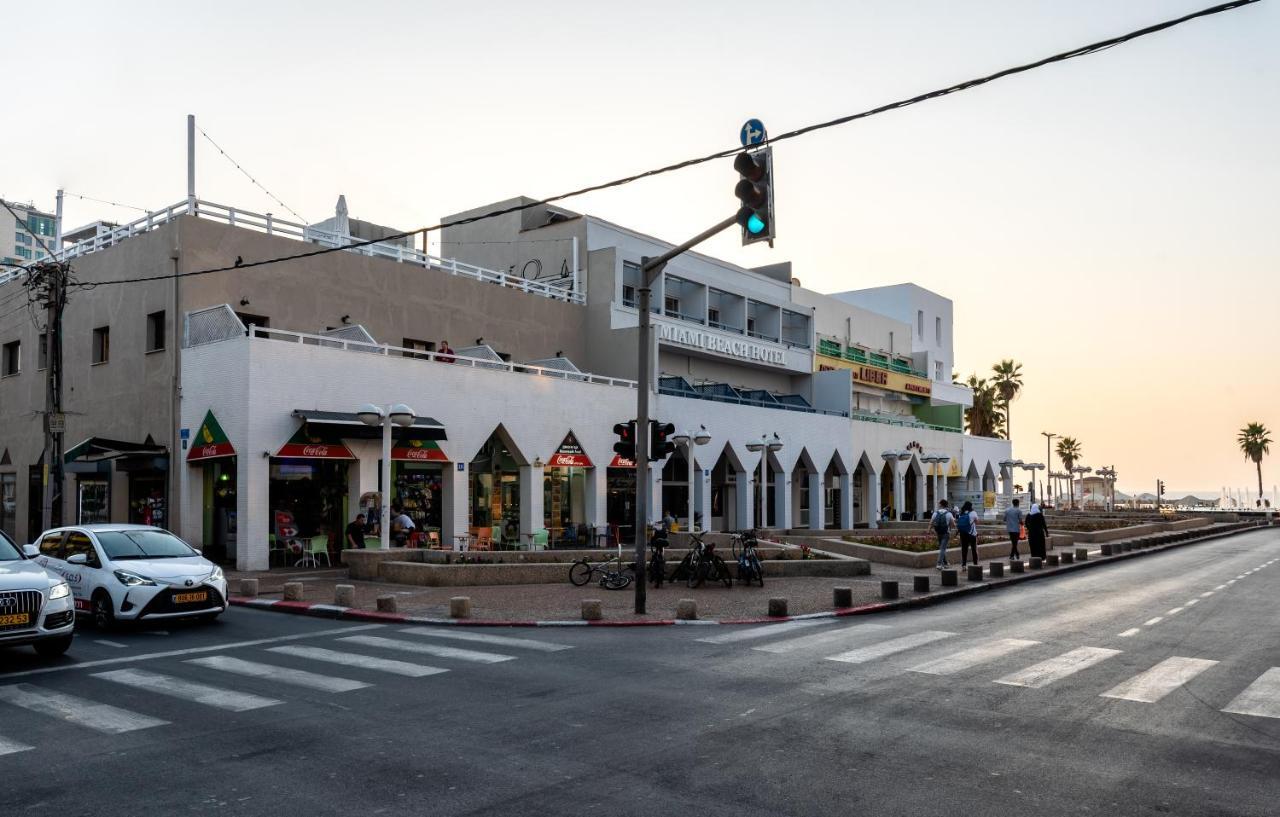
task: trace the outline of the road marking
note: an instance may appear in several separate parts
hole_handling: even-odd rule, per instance
[[[1199,598],[1195,599],[1192,599],[1186,602],[1184,606],[1189,607],[1199,603]]]
[[[0,736],[0,756],[19,752],[32,750],[34,747],[14,741],[12,741]]]
[[[1272,667],[1265,672],[1225,707],[1222,712],[1272,718],[1280,718],[1280,667]]]
[[[909,671],[935,675],[950,675],[999,658],[1041,643],[1037,641],[1014,639],[1000,639],[984,644],[980,644],[940,658],[912,667]]]
[[[1141,632],[1140,628],[1130,628],[1118,634],[1118,637],[1131,637]]]
[[[338,639],[345,642],[408,652],[482,663],[496,663],[513,660],[515,656],[469,650],[430,644],[425,644],[373,636],[352,636]]]
[[[726,633],[696,640],[702,643],[718,644],[731,643],[787,633],[799,629],[830,623],[830,620],[813,619],[766,625],[758,627],[741,629],[733,629]]]
[[[270,652],[365,669],[387,672],[409,677],[422,677],[448,672],[446,669],[400,661],[331,650],[323,648],[300,645],[287,645],[267,649]]]
[[[1209,597],[1213,595],[1215,591],[1211,590],[1200,594],[1200,598],[1205,598]]]
[[[996,680],[995,683],[1038,689],[1076,673],[1120,653],[1120,650],[1092,647],[1081,647]]]
[[[1184,685],[1202,672],[1217,664],[1215,660],[1179,657],[1173,656],[1159,663],[1153,667],[1114,687],[1100,696],[1103,697],[1148,703],[1155,703],[1177,688]]]
[[[225,689],[137,669],[128,668],[92,674],[97,678],[158,694],[165,695],[233,712],[247,711],[280,704],[279,700]]]
[[[1233,580],[1228,580],[1225,584],[1228,586],[1232,585],[1236,583],[1237,579],[1231,579]]]
[[[1185,609],[1185,607],[1181,606],[1172,609],[1166,612],[1165,616],[1171,616],[1175,615],[1179,613]]]
[[[862,663],[890,655],[947,638],[955,635],[955,633],[943,631],[925,631],[918,633],[894,639],[832,656],[828,656],[826,660],[848,663]]]
[[[1143,626],[1153,626],[1157,624],[1163,620],[1164,616],[1158,616],[1152,618],[1145,622]]]
[[[556,652],[572,649],[572,646],[531,639],[518,638],[479,633],[443,630],[418,627],[407,627],[398,632],[424,637],[431,637],[473,642],[545,652]]]
[[[1228,585],[1224,583],[1225,584],[1221,584],[1214,588],[1215,591],[1220,591],[1225,589],[1229,586]]]
[[[249,677],[266,679],[274,683],[290,684],[326,692],[341,692],[357,690],[371,685],[351,679],[323,675],[305,671],[248,661],[228,656],[219,655],[193,659],[186,662],[213,669]]]
[[[29,670],[14,673],[0,674],[0,680],[19,677],[73,670],[79,670],[150,660],[225,651],[234,649],[363,631],[385,628],[386,624],[368,624],[260,639],[225,643],[213,646],[166,651],[111,659],[103,659],[73,664]]]
[[[128,645],[121,643],[108,640],[99,639],[95,639],[94,642],[95,643],[115,648],[128,648]]]
[[[164,725],[169,722],[112,706],[41,688],[27,684],[17,684],[0,687],[0,700],[28,710],[48,715],[73,724],[108,734],[116,734]]]
[[[774,643],[753,647],[754,650],[775,654],[784,654],[811,647],[822,646],[855,638],[862,633],[888,629],[888,625],[873,623],[862,623],[855,625],[848,625],[814,634],[789,639]]]

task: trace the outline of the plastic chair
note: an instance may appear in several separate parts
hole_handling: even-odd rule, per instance
[[[328,550],[328,535],[317,535],[311,537],[304,560],[310,560],[314,566],[319,567],[319,557],[323,556],[327,566],[332,567]]]
[[[493,541],[490,535],[481,533],[471,544],[469,549],[477,551],[492,551],[494,548]]]
[[[443,548],[441,541],[440,535],[438,531],[428,531],[427,534],[428,548],[438,550]]]
[[[532,549],[537,550],[545,550],[549,542],[549,531],[544,528],[534,532],[532,542]]]
[[[504,543],[502,528],[501,526],[492,526],[489,530],[490,549],[500,549]]]

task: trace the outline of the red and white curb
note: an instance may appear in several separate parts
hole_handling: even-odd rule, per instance
[[[765,616],[724,620],[706,619],[690,620],[668,619],[638,620],[502,620],[442,618],[364,610],[331,604],[251,598],[233,596],[228,599],[230,605],[332,619],[431,626],[496,627],[617,627],[706,626],[764,624],[865,615],[933,605],[968,595],[995,590],[1009,585],[1125,560],[1201,542],[1246,532],[1251,528],[1220,532],[1152,547],[1132,550],[1106,557],[1076,562],[1032,573],[1012,574],[999,579],[971,584],[922,596],[873,603],[821,612],[777,617]]]

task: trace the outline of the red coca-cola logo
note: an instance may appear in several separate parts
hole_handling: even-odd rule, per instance
[[[429,459],[430,455],[430,450],[423,448],[411,448],[406,450],[405,455],[406,459],[423,460]]]
[[[201,456],[209,457],[216,456],[218,449],[216,445],[207,445],[202,447],[201,452]]]
[[[327,457],[329,453],[329,446],[325,445],[310,445],[303,448],[303,455],[310,457]]]

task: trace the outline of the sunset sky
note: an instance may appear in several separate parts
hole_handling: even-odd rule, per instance
[[[0,135],[0,196],[52,208],[55,189],[154,209],[185,197],[185,115],[191,113],[221,146],[287,204],[314,222],[329,216],[338,193],[346,194],[353,216],[405,228],[433,224],[446,214],[516,195],[543,196],[735,145],[741,121],[755,115],[777,133],[939,87],[1195,10],[1211,0],[753,3],[243,2],[213,4],[63,2],[54,23],[26,14],[6,39],[9,115]],[[984,372],[1002,356],[1024,363],[1025,392],[1012,409],[1015,457],[1044,460],[1043,429],[1080,438],[1088,466],[1115,465],[1123,492],[1153,491],[1157,476],[1176,494],[1256,487],[1255,471],[1235,447],[1236,430],[1254,419],[1280,431],[1280,4],[1264,2],[937,101],[779,144],[775,156],[779,239],[774,250],[723,235],[704,249],[747,266],[790,260],[805,287],[831,291],[913,281],[955,300],[958,372]],[[732,212],[735,174],[727,160],[566,202],[567,206],[677,242]],[[289,216],[200,139],[197,192],[204,199]],[[65,221],[129,220],[132,211],[70,198]],[[1263,466],[1266,491],[1280,481],[1280,442]]]

